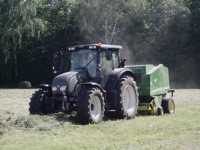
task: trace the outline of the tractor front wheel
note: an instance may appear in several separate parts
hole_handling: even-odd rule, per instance
[[[94,123],[98,123],[103,120],[105,109],[105,105],[104,98],[103,94],[99,88],[92,87],[94,88],[88,87],[83,87],[80,91],[78,95],[78,102],[77,117],[79,122],[83,124]]]
[[[44,93],[40,90],[38,91],[36,91],[32,96],[30,100],[29,107],[29,112],[32,114],[43,114],[44,112],[44,97],[45,97]]]
[[[29,106],[29,110],[30,114],[38,114],[42,115],[43,114],[47,114],[54,113],[54,102],[49,100],[48,99],[47,92],[46,92],[42,90],[39,90],[35,92],[32,96],[30,100]]]

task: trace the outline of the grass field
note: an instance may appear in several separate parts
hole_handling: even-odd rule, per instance
[[[140,116],[132,120],[123,120],[107,121],[94,125],[77,125],[70,122],[65,115],[60,114],[49,116],[29,116],[28,109],[29,98],[34,91],[35,90],[0,90],[0,150],[77,150],[135,150],[144,150],[142,149],[151,150],[158,150],[162,149],[171,150],[200,150],[200,90],[177,90],[175,95],[176,105],[176,115],[165,115],[160,117],[154,116]]]

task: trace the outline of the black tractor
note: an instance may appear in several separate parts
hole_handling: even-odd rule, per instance
[[[125,60],[120,59],[119,52],[122,47],[117,45],[91,44],[87,45],[80,45],[72,47],[66,49],[67,56],[70,61],[70,68],[68,72],[65,72],[65,63],[61,63],[61,67],[56,67],[62,70],[54,70],[54,72],[60,73],[54,77],[51,85],[45,84],[41,85],[38,91],[35,92],[31,98],[30,105],[29,109],[31,114],[48,114],[60,112],[64,112],[70,114],[76,114],[76,119],[77,117],[79,123],[97,123],[103,120],[104,116],[110,113],[114,116],[118,118],[133,118],[136,116],[138,105],[138,93],[136,84],[134,76],[131,70],[125,67]],[[61,62],[67,62],[66,60]]]

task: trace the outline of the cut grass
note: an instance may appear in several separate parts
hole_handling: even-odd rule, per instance
[[[34,90],[0,90],[0,150],[41,150],[45,149],[50,150],[77,150],[81,149],[90,150],[88,149],[97,150],[123,150],[148,149],[156,150],[164,149],[168,150],[185,149],[199,149],[200,145],[200,100],[198,100],[200,96],[200,90],[178,90],[176,94],[176,103],[177,107],[175,115],[165,115],[160,117],[154,116],[140,116],[132,120],[124,120],[106,121],[99,124],[91,125],[76,125],[65,119],[66,116],[61,115],[62,119],[56,115],[48,116],[29,116],[27,109],[28,109],[28,100]]]

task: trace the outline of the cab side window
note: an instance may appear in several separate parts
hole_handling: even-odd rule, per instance
[[[112,59],[114,68],[118,68],[119,66],[119,60],[118,53],[117,52],[113,52],[112,55]]]
[[[101,55],[101,66],[104,71],[107,72],[107,73],[112,71],[113,67],[112,57],[109,61],[106,56],[106,52],[102,52]]]
[[[105,85],[108,79],[108,74],[109,74],[111,73],[113,69],[113,66],[112,57],[109,61],[106,56],[106,51],[102,51],[104,52],[101,52],[101,57],[100,55],[101,59],[100,57],[101,62],[100,60],[101,70],[101,79],[102,79],[101,81],[102,85]]]

